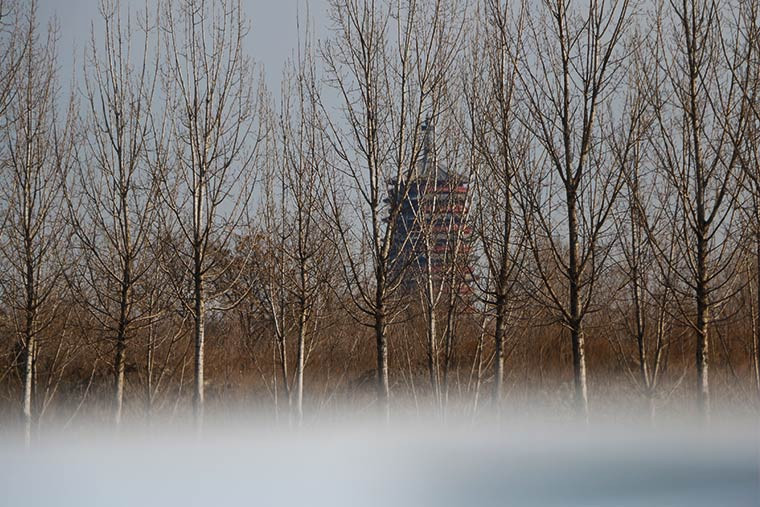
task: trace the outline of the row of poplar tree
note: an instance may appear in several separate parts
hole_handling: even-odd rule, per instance
[[[16,377],[28,441],[39,396],[46,400],[54,383],[40,387],[36,367],[44,361],[60,377],[77,352],[63,351],[64,336],[86,327],[107,345],[114,421],[121,422],[126,367],[135,337],[156,334],[156,323],[171,316],[167,339],[189,341],[193,360],[193,413],[202,422],[207,319],[245,308],[264,317],[297,418],[303,417],[304,372],[312,336],[333,314],[345,314],[372,333],[360,346],[375,355],[376,404],[385,418],[390,416],[389,336],[412,305],[422,317],[431,390],[440,399],[445,388],[440,366],[457,340],[457,319],[476,312],[492,353],[488,366],[496,407],[501,403],[508,336],[528,318],[558,324],[572,348],[573,403],[581,417],[588,417],[585,324],[594,313],[620,311],[640,388],[652,398],[674,326],[688,329],[694,345],[695,399],[703,417],[709,417],[711,328],[742,308],[750,308],[753,333],[749,360],[758,387],[760,284],[756,274],[760,265],[760,100],[760,3],[755,0],[670,1],[330,0],[326,36],[317,37],[309,14],[299,24],[300,38],[276,95],[268,91],[246,43],[252,23],[266,23],[266,12],[245,12],[239,0],[173,0],[142,8],[103,0],[69,94],[59,74],[56,22],[41,27],[36,3],[0,0],[0,244],[5,378]],[[451,230],[442,265],[405,266],[391,251],[399,240],[398,217],[420,171],[424,123],[435,123],[435,163],[460,172],[469,182],[464,227]],[[430,254],[436,223],[421,216],[418,237],[401,239]],[[404,271],[414,267],[418,281],[411,297]],[[147,384],[151,392],[153,342],[149,342]],[[475,277],[462,275],[461,263],[471,266]]]

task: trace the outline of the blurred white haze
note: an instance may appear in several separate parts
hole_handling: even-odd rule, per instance
[[[236,418],[208,421],[201,437],[188,428],[156,424],[151,431],[114,434],[103,428],[89,427],[43,434],[30,450],[25,450],[18,439],[6,434],[1,444],[0,477],[1,505],[49,506],[221,505],[348,506],[748,506],[759,505],[759,478],[758,425],[752,421],[715,422],[709,429],[674,420],[654,428],[646,424],[576,424],[551,417],[512,419],[503,423],[454,420],[444,424],[436,417],[395,418],[388,426],[336,416],[332,422],[288,429],[286,424],[274,427],[242,414]]]

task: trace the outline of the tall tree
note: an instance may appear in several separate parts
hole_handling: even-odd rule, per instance
[[[525,101],[527,114],[522,115],[522,124],[533,136],[530,157],[534,167],[521,182],[523,212],[535,268],[529,280],[529,291],[551,307],[561,323],[569,332],[571,341],[575,408],[581,417],[588,418],[588,403],[584,329],[583,322],[593,302],[593,294],[609,253],[609,216],[622,182],[619,172],[611,170],[609,148],[604,142],[605,124],[613,119],[623,64],[622,44],[632,18],[629,0],[593,0],[579,5],[566,0],[546,1],[529,11],[526,38],[520,57],[521,98]]]
[[[742,86],[748,110],[747,128],[743,141],[744,147],[739,152],[741,165],[744,175],[744,194],[748,197],[742,206],[747,218],[749,236],[744,246],[753,265],[754,279],[750,286],[750,294],[753,300],[750,305],[753,334],[751,346],[755,388],[760,397],[760,107],[757,102],[760,97],[760,76],[757,72],[757,63],[752,63],[756,70]],[[760,50],[760,2],[750,1],[741,4],[740,9],[742,23],[741,28],[745,43],[751,50],[748,55],[753,54],[757,55]]]
[[[618,239],[619,254],[617,258],[624,288],[620,297],[610,305],[621,314],[624,343],[617,342],[620,359],[648,402],[650,418],[653,422],[656,412],[655,395],[662,376],[671,340],[675,306],[672,287],[675,250],[666,238],[673,238],[677,225],[668,221],[659,204],[668,200],[663,194],[663,177],[654,170],[656,165],[647,147],[652,135],[653,116],[648,100],[651,59],[646,49],[646,38],[636,34],[630,41],[631,51],[628,56],[631,62],[626,79],[625,110],[621,123],[610,130],[607,137],[612,147],[613,163],[624,176],[624,184],[614,218]],[[631,344],[635,345],[635,353],[627,354]],[[662,249],[655,248],[655,237]]]
[[[709,330],[721,306],[732,295],[737,265],[736,208],[734,204],[741,172],[740,164],[742,144],[747,129],[748,107],[746,85],[753,70],[754,46],[743,43],[742,17],[731,14],[742,12],[737,1],[685,0],[671,2],[668,8],[663,7],[656,13],[657,39],[652,45],[652,57],[659,65],[649,86],[656,130],[651,143],[658,168],[666,178],[674,198],[664,203],[663,208],[672,222],[680,225],[675,236],[676,259],[674,288],[692,303],[681,306],[681,312],[694,332],[696,355],[696,398],[699,411],[706,420],[710,414],[709,365],[710,349]]]
[[[261,233],[257,236],[261,250],[254,257],[253,267],[257,281],[253,293],[271,324],[278,354],[279,367],[288,403],[298,425],[303,419],[304,373],[309,350],[309,338],[319,331],[322,324],[317,317],[333,264],[334,250],[325,222],[328,213],[326,185],[328,147],[318,102],[319,84],[312,43],[308,29],[305,34],[306,40],[286,67],[283,78],[281,102],[277,112],[273,113],[271,135],[265,174],[263,208],[259,214]],[[295,365],[291,364],[289,350],[295,349]]]
[[[146,325],[150,315],[140,302],[150,292],[142,288],[152,276],[153,258],[148,247],[157,217],[157,178],[149,159],[150,138],[153,124],[151,116],[158,71],[156,16],[146,10],[137,14],[123,9],[119,0],[101,0],[99,8],[103,29],[103,41],[96,40],[94,27],[84,66],[84,86],[86,110],[81,123],[82,141],[81,159],[69,196],[74,228],[82,251],[82,272],[72,278],[89,297],[82,298],[104,333],[106,341],[113,343],[113,421],[118,426],[121,422],[127,348],[137,329]],[[139,34],[139,39],[133,39],[133,34]]]
[[[450,59],[453,51],[451,33],[457,23],[450,24],[447,13],[454,10],[452,3],[440,0],[431,3],[351,0],[332,0],[331,11],[334,23],[334,37],[323,44],[322,53],[329,81],[338,94],[343,118],[327,115],[330,140],[340,164],[332,191],[334,210],[347,207],[351,213],[335,214],[336,237],[347,283],[351,287],[355,305],[361,315],[357,319],[373,329],[376,349],[376,389],[379,409],[387,420],[390,413],[390,387],[388,371],[388,327],[399,308],[394,300],[407,260],[392,255],[393,244],[402,245],[408,241],[398,226],[397,219],[406,200],[422,149],[422,127],[433,91],[445,78],[443,61]],[[386,195],[390,198],[387,206],[383,203]]]
[[[72,157],[72,116],[70,108],[60,108],[58,92],[56,41],[58,32],[54,24],[49,25],[46,36],[41,36],[35,1],[23,10],[24,53],[18,69],[12,80],[13,93],[4,114],[3,142],[7,150],[3,158],[0,189],[0,210],[3,226],[0,238],[0,249],[7,271],[3,279],[5,293],[22,347],[24,357],[22,379],[23,389],[22,410],[26,444],[30,444],[34,402],[36,361],[40,352],[42,333],[54,321],[61,288],[62,264],[61,250],[67,240],[62,188]],[[66,115],[65,122],[58,119],[62,111]]]
[[[322,127],[323,123],[317,101],[319,90],[312,43],[307,29],[304,46],[299,48],[296,59],[292,63],[284,84],[282,107],[278,132],[283,158],[283,187],[289,233],[285,253],[293,266],[291,292],[295,301],[296,341],[296,358],[294,390],[296,418],[299,425],[303,418],[304,372],[307,356],[307,338],[316,324],[315,317],[319,309],[319,299],[330,276],[332,250],[328,239],[330,232],[324,228],[325,224],[327,194],[323,180],[327,172],[327,142]]]
[[[469,105],[471,140],[479,167],[476,182],[477,197],[476,230],[480,240],[487,276],[483,279],[491,282],[491,286],[483,286],[486,302],[495,317],[494,340],[495,345],[493,399],[496,410],[500,410],[502,394],[507,335],[514,322],[514,312],[517,307],[517,281],[525,250],[515,200],[520,174],[527,172],[528,146],[527,130],[519,123],[519,58],[524,28],[525,4],[487,0],[482,5],[484,17],[483,31],[474,42],[476,54],[470,70]]]
[[[416,285],[419,293],[421,311],[425,322],[428,374],[435,401],[444,416],[449,389],[449,370],[457,321],[457,310],[462,298],[471,296],[471,238],[470,215],[472,194],[469,189],[473,166],[462,162],[467,155],[466,144],[462,139],[455,108],[456,99],[439,93],[433,102],[434,113],[426,119],[422,157],[418,163],[413,200],[419,205],[412,206],[414,238],[410,238],[411,248],[417,255],[417,259],[409,264],[410,273],[405,277]]]
[[[165,48],[163,93],[167,96],[171,124],[168,137],[170,157],[162,162],[171,168],[161,193],[168,207],[167,234],[182,270],[189,276],[189,287],[181,283],[177,288],[181,302],[194,321],[194,372],[193,413],[199,428],[202,423],[204,407],[204,368],[205,322],[210,303],[221,301],[238,276],[230,276],[230,270],[240,270],[233,256],[215,255],[233,247],[236,229],[246,216],[255,178],[257,148],[262,137],[257,120],[259,96],[256,92],[252,65],[242,47],[249,28],[239,0],[212,2],[201,0],[175,0],[166,3],[161,23]]]

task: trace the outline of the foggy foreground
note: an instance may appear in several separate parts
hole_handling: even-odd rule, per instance
[[[451,423],[444,425],[432,418],[383,425],[361,423],[313,426],[299,430],[278,429],[241,420],[207,423],[202,439],[187,429],[161,427],[144,434],[128,433],[117,437],[102,429],[45,435],[28,451],[6,435],[0,445],[0,488],[3,505],[48,506],[222,505],[349,506],[656,506],[760,506],[758,427],[756,422],[717,423],[708,430],[675,421],[654,430],[642,426],[547,424],[531,421],[491,424]]]

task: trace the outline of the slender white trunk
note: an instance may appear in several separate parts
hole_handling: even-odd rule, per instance
[[[505,352],[504,341],[507,329],[506,308],[504,298],[500,295],[496,304],[495,343],[493,400],[494,408],[497,417],[501,417],[501,409],[503,393],[504,361],[505,357]]]
[[[449,302],[449,307],[447,313],[447,320],[445,334],[443,367],[442,380],[442,403],[444,420],[445,420],[448,406],[450,387],[450,373],[453,354],[455,330],[455,311],[453,295]],[[455,287],[454,283],[450,283],[450,287]]]
[[[390,421],[390,394],[388,368],[388,354],[386,330],[386,323],[382,299],[376,309],[375,316],[375,328],[377,369],[377,390],[378,408],[381,417],[386,423]]]
[[[151,322],[149,333],[149,339],[146,354],[146,375],[145,398],[145,405],[146,419],[149,427],[152,423],[153,401],[153,374],[154,348],[153,325]]]
[[[589,417],[585,355],[585,340],[582,328],[582,318],[580,302],[580,295],[581,273],[579,267],[579,249],[577,209],[576,205],[577,201],[574,189],[568,188],[566,197],[568,218],[569,242],[569,308],[572,351],[574,387],[574,399],[576,412],[579,418],[587,422]]]
[[[305,350],[306,320],[307,320],[305,304],[302,303],[299,318],[299,327],[296,364],[295,397],[297,423],[300,427],[303,421],[303,392],[304,382]]]
[[[437,327],[437,320],[434,307],[428,301],[426,310],[427,324],[426,328],[427,334],[427,353],[429,378],[432,392],[437,405],[440,409],[441,398],[437,372],[438,366]]]
[[[33,335],[28,334],[26,342],[26,353],[24,371],[23,409],[22,409],[24,429],[24,442],[28,448],[31,444],[32,412],[32,403],[33,381],[34,377],[33,372],[33,368],[34,356],[36,344],[36,340]]]
[[[125,365],[125,358],[126,346],[123,336],[117,339],[116,348],[116,353],[114,365],[114,412],[113,417],[115,426],[118,428],[121,424],[123,400]]]
[[[200,433],[203,425],[204,409],[204,356],[205,334],[205,304],[203,290],[203,282],[201,274],[196,272],[195,289],[195,347],[194,376],[193,411],[196,428]]]
[[[760,397],[760,231],[756,239],[756,266],[755,309],[754,322],[753,359],[755,382],[758,396]],[[760,228],[760,216],[758,216],[757,227]],[[760,208],[757,213],[760,213]]]

